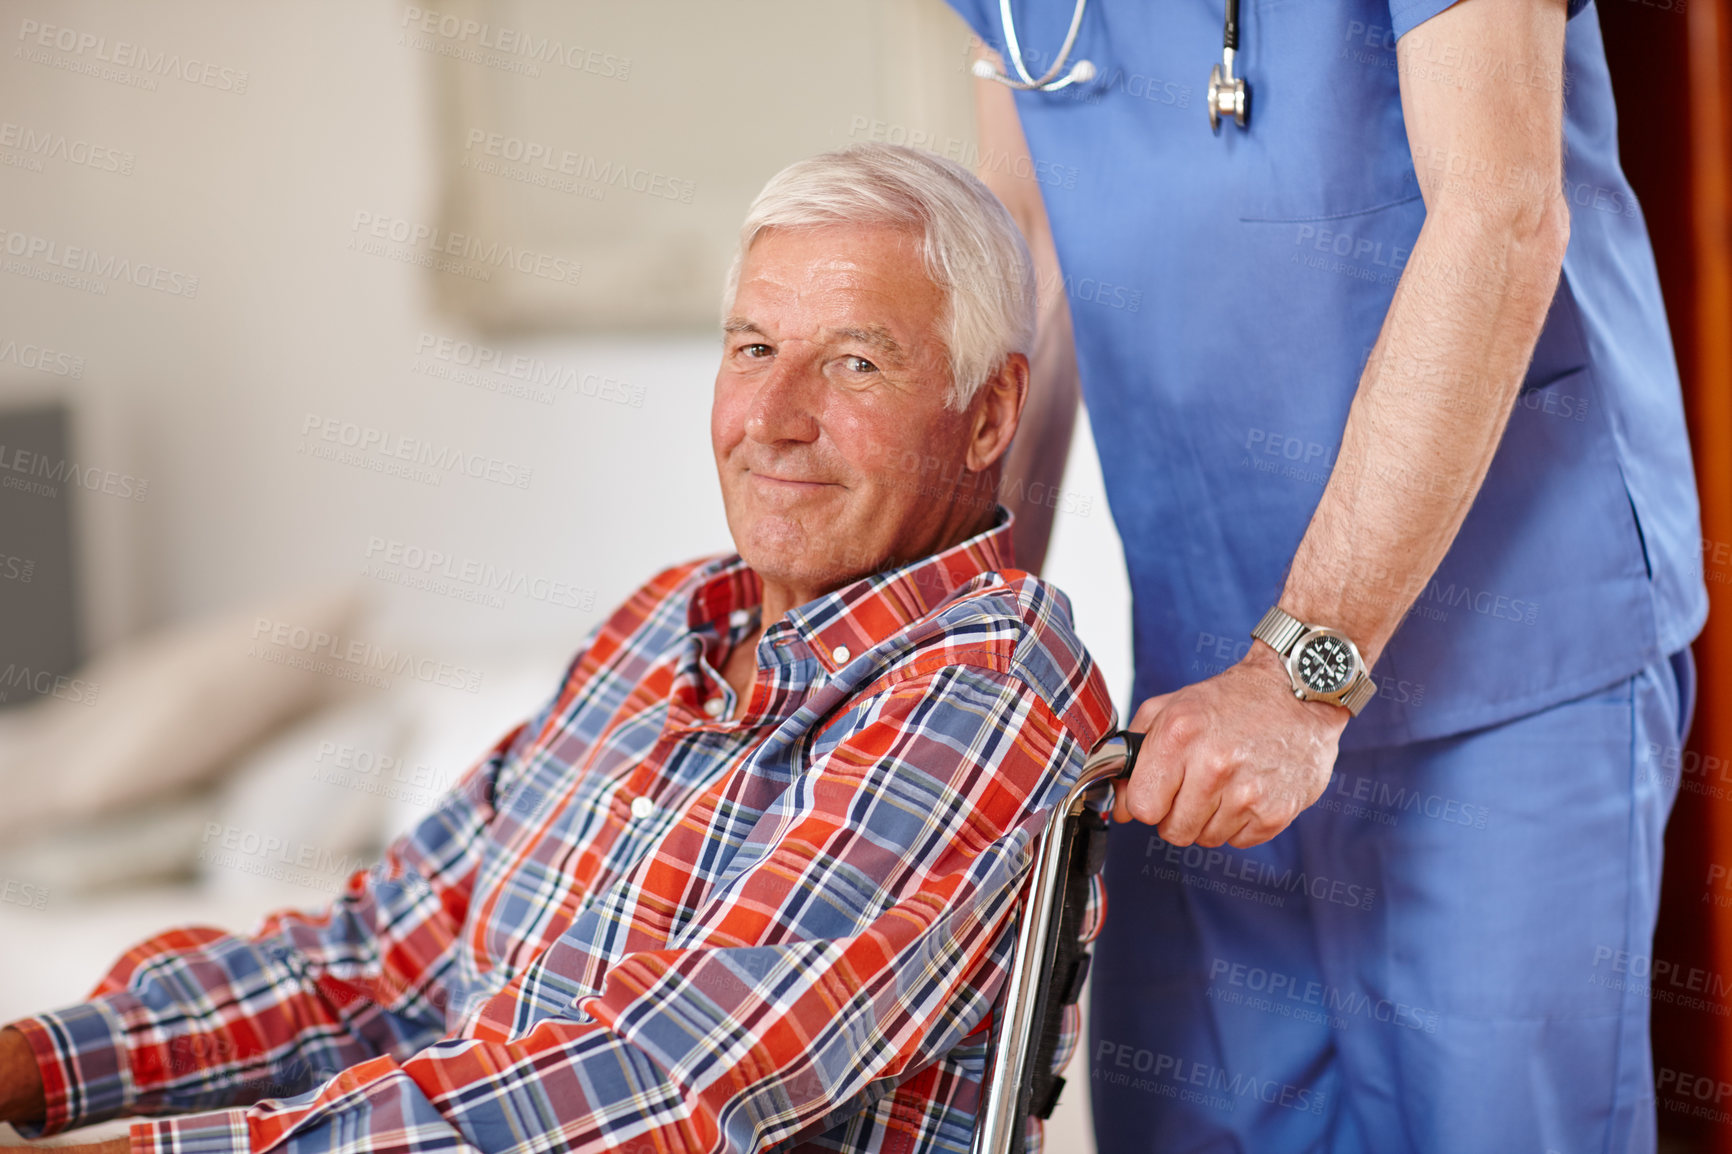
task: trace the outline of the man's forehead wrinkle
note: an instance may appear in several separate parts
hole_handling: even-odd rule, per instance
[[[830,330],[835,337],[847,340],[854,340],[896,356],[906,355],[904,347],[892,334],[886,325],[874,322],[863,325],[850,325]]]

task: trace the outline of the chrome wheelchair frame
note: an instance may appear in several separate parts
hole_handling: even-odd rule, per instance
[[[1077,923],[1090,880],[1103,866],[1107,821],[1086,806],[1090,792],[1130,773],[1143,737],[1122,729],[1103,737],[1089,753],[1078,779],[1050,814],[1037,844],[1000,1018],[996,1023],[971,1154],[1022,1154],[1028,1116],[1049,1117],[1065,1081],[1050,1071],[1063,1008],[1078,1001],[1091,957],[1080,941]]]

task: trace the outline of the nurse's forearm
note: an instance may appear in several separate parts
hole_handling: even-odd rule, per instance
[[[1359,383],[1333,473],[1292,564],[1280,604],[1299,619],[1338,627],[1357,643],[1369,664],[1375,660],[1447,552],[1484,480],[1553,298],[1568,238],[1569,209],[1562,195],[1562,90],[1565,17],[1563,0],[1462,0],[1405,35],[1396,46],[1403,112],[1427,216]],[[1540,82],[1515,103],[1495,77],[1518,73]]]
[[[1505,427],[1554,293],[1567,237],[1567,210],[1560,199],[1557,208],[1526,227],[1490,226],[1470,212],[1443,210],[1429,214],[1360,382],[1333,472],[1294,560],[1280,604],[1301,620],[1338,627],[1356,642],[1369,665],[1375,660],[1440,563],[1478,493]]]

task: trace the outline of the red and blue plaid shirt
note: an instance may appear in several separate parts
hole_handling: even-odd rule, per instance
[[[541,715],[507,735],[426,817],[320,912],[275,912],[248,938],[202,927],[170,930],[131,949],[81,1005],[18,1022],[43,1072],[48,1114],[33,1136],[128,1113],[166,1116],[132,1125],[133,1153],[440,1151],[968,1151],[994,1004],[1005,983],[1018,889],[1042,820],[1113,719],[1103,679],[1077,639],[1063,594],[1006,565],[1008,514],[993,529],[933,557],[859,581],[792,611],[761,637],[750,700],[741,704],[716,670],[757,627],[760,581],[737,557],[669,569],[642,588],[599,629]]]

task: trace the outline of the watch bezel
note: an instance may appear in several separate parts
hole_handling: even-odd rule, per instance
[[[1336,629],[1321,626],[1309,628],[1294,641],[1282,659],[1295,695],[1303,700],[1325,702],[1339,705],[1356,684],[1360,678],[1368,675],[1362,655],[1350,637]],[[1323,637],[1333,638],[1344,644],[1353,661],[1353,667],[1339,689],[1325,691],[1312,690],[1298,671],[1298,657],[1310,642]]]

